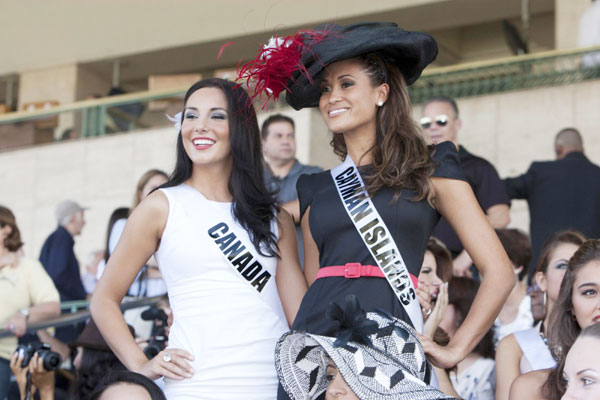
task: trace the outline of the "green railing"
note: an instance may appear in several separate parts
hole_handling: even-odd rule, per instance
[[[442,95],[458,98],[510,91],[567,84],[600,78],[600,64],[586,67],[582,61],[587,56],[597,57],[600,62],[600,55],[593,54],[600,51],[600,46],[590,48],[561,51],[553,51],[453,66],[426,70],[420,79],[409,88],[410,97],[413,103],[418,104],[429,98]]]
[[[585,68],[581,62],[584,57],[600,50],[600,46],[591,48],[560,51],[553,51],[439,68],[433,68],[425,71],[420,79],[409,88],[413,103],[419,103],[432,96],[445,95],[457,98],[516,90],[565,84],[600,78],[600,66]],[[128,94],[78,102],[30,112],[22,111],[0,115],[0,148],[12,147],[1,142],[11,135],[19,135],[23,130],[23,125],[29,124],[30,129],[46,129],[44,141],[62,139],[62,132],[56,132],[57,129],[70,130],[75,133],[69,137],[87,137],[102,136],[111,132],[163,126],[168,126],[169,122],[164,116],[165,110],[152,110],[147,105],[156,100],[177,98],[181,99],[187,88],[173,90],[151,91]],[[37,123],[50,120],[54,120],[50,127],[40,128]],[[21,146],[38,143],[34,140],[29,143],[22,143],[14,146]],[[138,107],[138,112],[131,112],[131,106]],[[119,122],[115,128],[114,120]],[[72,118],[63,118],[70,114]]]
[[[33,323],[27,325],[27,332],[34,333],[38,330],[53,327],[59,327],[71,325],[88,320],[90,318],[89,301],[70,301],[61,303],[61,311],[70,310],[70,313],[62,315],[58,317]],[[122,302],[120,306],[121,311],[144,307],[152,306],[158,303],[164,296],[153,297],[134,299],[127,299]],[[5,329],[0,329],[0,338],[15,336],[12,331]]]

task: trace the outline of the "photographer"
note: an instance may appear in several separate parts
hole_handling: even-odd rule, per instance
[[[22,351],[16,351],[11,358],[10,363],[10,368],[16,379],[19,388],[20,398],[22,400],[29,398],[33,398],[34,393],[39,390],[40,396],[40,400],[54,400],[54,369],[47,369],[48,365],[45,365],[44,358],[39,355],[39,352],[35,352],[28,363],[22,366],[23,361],[27,355]],[[28,384],[28,372],[30,377],[30,381]]]
[[[0,339],[0,399],[7,397],[10,376],[9,361],[17,345],[17,338],[25,333],[27,324],[60,315],[59,295],[52,281],[40,263],[36,260],[21,256],[21,249],[23,244],[14,214],[7,208],[0,205],[0,305],[0,329],[4,328],[13,332],[15,336]]]

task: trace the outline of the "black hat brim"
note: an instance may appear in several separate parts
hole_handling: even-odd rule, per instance
[[[334,62],[348,59],[369,53],[377,52],[394,65],[398,67],[408,85],[417,80],[425,67],[435,59],[438,53],[437,43],[430,35],[420,32],[411,32],[401,29],[394,23],[361,23],[345,26],[329,24],[318,26],[314,31],[328,32],[324,39],[307,48],[301,59],[306,71],[295,71],[288,83],[288,89],[286,93],[286,99],[289,105],[297,110],[307,107],[317,107],[321,92],[319,85],[320,76],[326,66]]]

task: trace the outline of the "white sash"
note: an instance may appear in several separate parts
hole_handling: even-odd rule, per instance
[[[273,265],[269,258],[258,253],[250,240],[247,232],[234,220],[230,209],[226,211],[210,202],[198,190],[186,185],[166,189],[176,191],[176,197],[186,213],[206,236],[206,240],[212,243],[226,262],[233,270],[238,278],[261,299],[266,303],[273,312],[287,324],[287,320],[281,304],[275,280],[277,262]]]
[[[343,205],[349,217],[369,251],[383,272],[394,293],[407,312],[413,325],[418,332],[423,333],[423,319],[420,305],[418,301],[415,289],[401,254],[392,236],[365,189],[363,181],[352,159],[348,155],[343,163],[331,169],[331,174]]]
[[[556,366],[556,362],[552,356],[546,344],[540,336],[540,334],[537,328],[531,328],[529,329],[515,332],[514,335],[524,355],[527,359],[534,370],[552,368]]]

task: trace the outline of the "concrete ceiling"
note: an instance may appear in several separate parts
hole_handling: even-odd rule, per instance
[[[335,21],[341,24],[362,21],[394,21],[406,29],[432,32],[495,21],[505,18],[520,18],[522,0],[379,0],[375,2],[340,0],[315,1],[269,0],[236,1],[230,0],[178,1],[140,0],[111,0],[83,2],[79,0],[33,1],[27,2],[12,0],[8,9],[15,17],[0,24],[0,52],[4,48],[13,48],[15,56],[0,64],[0,74],[25,69],[76,62],[107,80],[111,78],[113,60],[120,59],[121,82],[143,83],[148,75],[204,71],[234,66],[241,60],[246,60],[255,56],[258,46],[275,33],[288,34],[300,28],[310,28],[322,22]],[[554,11],[554,0],[531,0],[531,14],[550,12]],[[13,23],[19,19],[27,22],[39,36],[35,37],[17,30],[25,25]],[[219,61],[216,56],[222,44],[229,41],[236,42],[227,48]],[[33,49],[32,54],[25,54],[17,49]],[[36,51],[47,55],[44,60]],[[6,44],[9,36],[12,40],[11,45]],[[70,12],[58,12],[72,7]],[[444,59],[443,48],[439,58]]]

